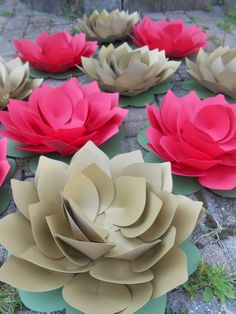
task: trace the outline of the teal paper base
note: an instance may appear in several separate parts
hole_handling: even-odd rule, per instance
[[[8,187],[4,185],[3,184],[0,188],[0,214],[1,214],[9,207],[10,203],[10,192]]]
[[[232,198],[236,198],[236,188],[235,188],[231,190],[222,190],[208,189],[211,191],[215,194],[222,197]]]
[[[129,106],[136,107],[145,107],[147,103],[152,103],[154,100],[154,95],[157,94],[163,94],[167,92],[172,86],[172,85],[169,81],[165,81],[161,83],[138,95],[136,96],[131,97],[125,96],[120,96],[119,105],[121,107],[125,107]]]
[[[36,69],[32,67],[30,67],[30,77],[33,78],[45,78],[43,79],[49,78],[59,80],[65,80],[70,79],[70,78],[75,76],[75,77],[83,75],[83,71],[82,73],[78,68],[74,68],[66,72],[60,73],[54,73],[44,72]]]

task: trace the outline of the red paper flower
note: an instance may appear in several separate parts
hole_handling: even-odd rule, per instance
[[[72,154],[85,144],[88,140],[92,140],[96,145],[100,145],[119,131],[119,127],[127,114],[127,110],[118,107],[118,93],[105,93],[101,92],[96,82],[83,86],[80,85],[75,77],[60,86],[55,88],[45,84],[41,87],[35,88],[28,101],[15,100],[11,99],[8,105],[8,112],[0,111],[0,120],[6,130],[0,130],[0,134],[23,144],[19,149],[27,151],[31,151],[39,153],[45,153],[57,151],[61,154]]]
[[[83,33],[77,34],[79,35],[71,36],[68,32],[60,32],[50,35],[46,32],[42,32],[37,39],[35,43],[27,39],[13,40],[14,45],[19,52],[19,57],[24,61],[28,61],[33,67],[42,71],[53,73],[64,72],[72,68],[77,64],[81,64],[81,56],[88,57],[92,56],[95,52],[98,46],[96,41],[86,42],[86,35]]]
[[[10,167],[10,166],[7,160],[6,159],[7,142],[6,138],[1,138],[0,141],[0,186],[1,186],[9,171]]]
[[[147,17],[144,17],[141,22],[133,26],[133,31],[137,38],[131,36],[135,44],[139,47],[146,45],[151,49],[165,50],[166,55],[173,58],[177,58],[186,56],[192,54],[196,52],[202,47],[206,47],[206,40],[208,36],[207,34],[203,32],[201,28],[196,25],[191,25],[190,27],[186,27],[183,20],[174,20],[170,22],[165,20],[155,21]]]
[[[236,187],[236,105],[229,104],[222,95],[202,100],[199,99],[195,92],[191,92],[187,95],[181,98],[176,97],[170,90],[163,100],[160,109],[153,105],[147,105],[147,113],[151,127],[147,131],[147,136],[150,143],[148,147],[164,160],[172,162],[172,173],[180,175],[198,177],[199,182],[204,186],[214,189],[225,190],[229,190]]]

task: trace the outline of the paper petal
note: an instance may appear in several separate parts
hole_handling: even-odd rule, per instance
[[[197,178],[193,177],[187,177],[175,175],[172,175],[173,181],[173,193],[176,194],[180,194],[187,195],[198,192],[203,188],[201,184],[199,182]]]
[[[33,152],[31,152],[23,151],[16,148],[22,145],[21,144],[21,143],[16,142],[8,139],[7,148],[7,156],[15,158],[26,158],[37,155]]]
[[[154,314],[158,309],[158,313],[156,314],[164,314],[166,309],[166,295],[162,295],[162,296],[157,298],[153,298],[142,308],[135,313],[136,314]]]
[[[216,95],[212,92],[201,86],[197,81],[193,80],[185,80],[182,85],[182,87],[186,90],[190,91],[194,90],[200,98],[205,99],[203,98],[212,97]]]
[[[181,244],[180,247],[182,251],[184,251],[185,254],[187,259],[187,264],[188,274],[189,276],[195,272],[201,261],[201,255],[200,250],[189,240],[187,240]]]

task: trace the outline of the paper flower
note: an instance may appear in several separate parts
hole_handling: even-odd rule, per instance
[[[6,138],[1,138],[0,141],[0,188],[9,171],[10,167],[10,166],[7,160],[6,160],[7,142]],[[1,203],[1,199],[0,201]]]
[[[187,65],[189,69],[187,70],[199,83],[199,84],[215,93],[221,92],[233,98],[236,98],[236,48],[231,49],[227,46],[219,47],[212,52],[208,55],[202,48],[197,55],[196,64],[187,59],[186,60]]]
[[[120,155],[110,159],[90,141],[75,154],[70,165],[41,156],[34,182],[12,180],[13,197],[20,211],[9,215],[0,221],[0,242],[12,253],[0,270],[0,280],[25,291],[38,292],[49,291],[63,287],[62,294],[65,301],[74,308],[85,313],[134,313],[151,299],[162,295],[186,281],[188,277],[185,253],[177,246],[189,237],[197,222],[202,210],[202,203],[194,201],[180,195],[176,196],[171,193],[172,181],[169,163],[157,164],[144,164],[140,150]]]
[[[54,73],[64,72],[72,68],[77,64],[81,64],[81,57],[84,56],[89,57],[93,55],[98,47],[96,42],[86,42],[86,35],[82,33],[74,36],[71,36],[68,32],[60,32],[50,35],[46,32],[42,32],[37,39],[35,43],[27,39],[13,40],[14,45],[19,52],[19,57],[24,61],[28,61],[32,67],[42,71]]]
[[[30,95],[30,94],[35,87],[36,86],[41,84],[43,80],[41,79],[35,79],[33,80],[29,79],[29,63],[22,64],[21,60],[18,58],[13,59],[7,62],[4,59],[0,57],[0,109],[4,109],[7,105],[10,97],[11,98],[23,99]]]
[[[107,47],[103,46],[99,52],[98,59],[82,57],[82,64],[84,72],[89,75],[92,79],[97,80],[101,87],[108,91],[116,91],[125,96],[135,96],[164,81],[172,74],[176,71],[180,64],[180,62],[172,61],[168,61],[164,51],[160,51],[157,49],[150,51],[147,46],[133,50],[126,42],[120,46],[116,48],[111,44]]]
[[[197,177],[200,183],[204,186],[213,189],[226,190],[230,190],[236,187],[236,110],[235,105],[229,104],[221,94],[217,96],[203,100],[199,99],[195,92],[191,92],[187,95],[181,98],[176,97],[170,90],[163,100],[160,109],[155,106],[147,105],[147,112],[150,125],[146,133],[149,141],[149,148],[164,160],[172,163],[172,173],[179,175]]]
[[[117,9],[109,13],[106,9],[100,12],[96,10],[89,16],[84,15],[83,19],[78,19],[78,24],[75,28],[76,32],[77,31],[83,32],[87,34],[88,38],[97,40],[100,42],[113,42],[125,38],[128,34],[132,32],[133,25],[137,23],[139,19],[139,13],[135,12],[131,14],[127,11],[120,11]]]
[[[165,20],[155,21],[147,17],[144,17],[141,22],[133,26],[133,31],[136,37],[131,36],[135,44],[139,47],[146,45],[151,49],[155,49],[164,50],[166,55],[172,58],[178,58],[193,54],[199,50],[199,48],[206,46],[206,40],[209,36],[201,30],[203,29],[194,24],[188,27],[185,25],[183,20],[174,20],[170,22]]]
[[[96,145],[100,145],[119,131],[119,127],[127,114],[127,110],[118,107],[118,93],[111,94],[101,92],[96,82],[81,86],[75,77],[56,88],[45,84],[40,88],[36,88],[27,101],[10,100],[8,107],[8,112],[0,112],[0,120],[6,130],[0,130],[0,134],[23,144],[19,149],[38,153],[58,152],[63,155],[74,153],[89,140],[93,140]]]

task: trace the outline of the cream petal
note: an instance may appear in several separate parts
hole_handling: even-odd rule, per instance
[[[94,221],[98,213],[99,203],[99,198],[97,190],[95,186],[92,181],[88,178],[79,170],[75,171],[69,178],[64,187],[63,192],[63,197],[68,200],[68,199],[72,199],[84,212],[90,220]]]
[[[10,256],[3,265],[0,269],[0,280],[16,288],[31,292],[42,292],[49,291],[60,288],[66,284],[73,276],[73,274],[65,273],[61,273],[47,270],[26,261],[13,256]]]
[[[133,271],[138,272],[142,272],[148,269],[149,269],[161,259],[173,246],[175,242],[176,231],[175,227],[170,227],[170,228],[162,238],[161,241],[147,251],[147,252],[131,262],[131,267]]]
[[[144,210],[146,201],[146,182],[144,178],[137,178],[126,176],[119,177],[114,181],[115,191],[115,196],[113,201],[110,207],[106,212],[106,219],[110,221],[115,225],[123,227],[131,225],[138,221],[142,214]]]
[[[162,176],[162,190],[165,191],[170,192],[171,194],[173,187],[173,183],[171,171],[171,163],[169,162],[164,162],[166,163],[161,163],[162,172],[161,170]]]
[[[46,269],[58,272],[67,273],[80,273],[89,271],[92,266],[92,264],[88,264],[84,266],[80,266],[71,262],[71,261],[64,257],[61,259],[56,260],[49,258],[43,254],[42,253],[38,248],[37,246],[32,246],[32,247],[23,253],[22,253],[20,257],[25,260],[38,266]]]
[[[144,163],[141,151],[137,150],[139,151],[133,151],[131,152],[118,155],[112,158],[109,163],[109,166],[111,170],[112,176],[114,178],[118,177],[123,169],[130,165],[134,163]]]
[[[153,241],[156,239],[161,237],[167,230],[171,224],[173,224],[172,220],[173,220],[177,207],[178,202],[175,196],[169,192],[163,191],[159,192],[157,196],[158,196],[163,203],[161,210],[153,224],[147,231],[140,236],[141,239],[145,241]]]
[[[154,278],[151,270],[147,270],[144,272],[137,273],[132,270],[130,262],[122,260],[106,258],[96,263],[89,272],[91,276],[102,281],[115,283],[126,284],[135,284],[147,282],[151,281]]]
[[[138,221],[134,224],[130,226],[123,228],[121,228],[121,233],[127,238],[135,238],[139,236],[148,230],[156,219],[159,213],[162,206],[162,202],[153,192],[149,191],[147,191],[147,197],[146,201],[145,208],[142,215]]]
[[[13,196],[16,206],[27,219],[30,219],[29,212],[29,205],[35,203],[39,202],[38,194],[34,183],[32,182],[16,180],[17,179],[12,179],[11,182]]]
[[[110,251],[106,254],[106,257],[115,258],[125,260],[130,260],[128,261],[134,260],[154,246],[160,241],[159,239],[155,241],[151,242],[143,242],[142,240],[138,239],[128,239],[123,236],[120,232],[121,231],[115,231],[117,232],[113,232],[108,239],[112,241],[111,242],[115,244],[115,247]]]
[[[121,285],[110,283],[105,282],[95,279],[87,274],[81,274],[74,277],[63,289],[63,297],[68,304],[77,309],[85,313],[107,314],[116,313],[128,307],[130,303],[131,297],[130,293],[128,289],[125,285]]]
[[[99,213],[105,212],[103,211],[108,208],[112,201],[114,196],[114,187],[112,181],[109,176],[107,176],[96,164],[92,164],[86,168],[82,171],[84,175],[90,179],[92,181],[96,188],[98,192],[99,198]]]
[[[33,236],[37,245],[42,252],[48,257],[54,259],[59,259],[65,256],[63,254],[59,249],[54,240],[47,223],[46,217],[53,214],[57,214],[61,213],[61,209],[59,205],[50,201],[41,201],[41,202],[30,205],[29,208],[30,217]]]
[[[202,212],[202,207],[203,203],[202,202],[194,201],[186,197],[182,196],[177,196],[177,202],[178,206],[173,219],[172,224],[172,225],[176,227],[176,244],[179,244],[186,240],[191,234],[195,227],[198,221],[199,217]]]
[[[30,222],[20,213],[14,213],[4,217],[0,221],[0,242],[12,255],[18,256],[27,249],[35,244],[35,242],[32,233]]]
[[[114,247],[114,245],[106,243],[98,243],[90,242],[80,241],[63,236],[62,236],[58,234],[56,236],[62,241],[90,258],[90,259],[95,260],[96,260],[103,256],[108,252]]]
[[[69,177],[69,174],[65,165],[63,164],[58,163],[58,161],[54,161],[48,158],[43,157],[47,159],[40,165],[41,169],[38,178],[37,188],[40,201],[41,200],[46,200],[60,203],[61,199],[61,197],[60,193],[63,189]]]
[[[128,289],[129,288],[131,295],[131,301],[129,306],[124,310],[118,313],[121,314],[127,314],[134,313],[145,305],[150,299],[152,295],[153,289],[152,284],[149,282],[145,283],[134,285],[127,285]]]
[[[166,293],[187,281],[188,279],[187,267],[187,263],[185,255],[178,247],[174,247],[157,263],[152,268],[154,275],[154,280],[152,281],[153,287],[153,297],[158,297]]]

